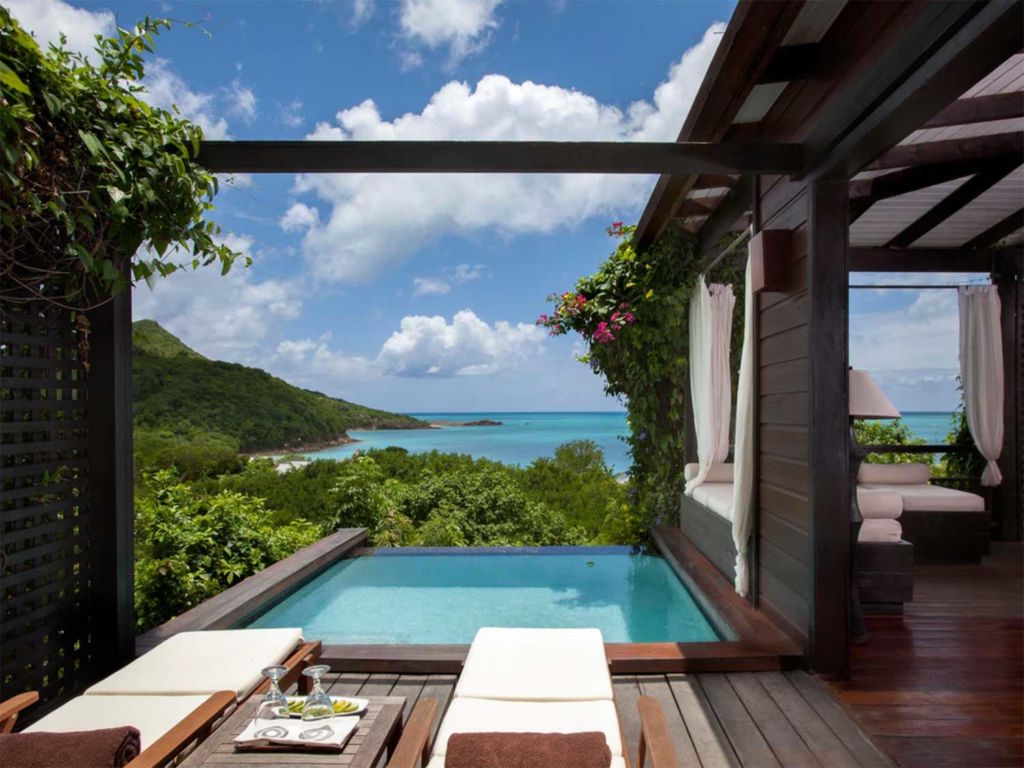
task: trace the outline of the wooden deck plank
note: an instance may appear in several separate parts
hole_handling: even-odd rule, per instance
[[[773,698],[764,688],[756,677],[749,675],[735,675],[729,674],[727,679],[774,753],[780,764],[812,766],[823,765],[833,768],[831,764],[820,762],[810,750]]]
[[[674,674],[665,676],[675,699],[697,753],[702,768],[739,768],[740,762],[699,682],[699,675]]]
[[[424,685],[420,695],[420,699],[433,698],[438,700],[439,704],[437,715],[431,729],[431,743],[435,739],[443,716],[453,695],[457,679],[457,675],[430,675]]]
[[[366,682],[368,675],[364,673],[354,673],[346,672],[335,675],[333,680],[329,688],[325,685],[329,677],[324,677],[325,689],[330,695],[339,696],[356,696],[361,688]]]
[[[406,674],[401,676],[393,688],[390,695],[395,696],[400,696],[406,698],[406,703],[403,714],[404,718],[407,718],[418,700],[429,676],[425,675],[416,675]]]
[[[719,673],[701,674],[700,679],[702,687],[742,765],[753,768],[780,768],[780,763],[754,721],[726,677]]]
[[[627,758],[627,765],[636,766],[639,741],[641,728],[637,703],[640,693],[639,685],[636,677],[631,675],[613,677],[613,689],[616,707],[621,725],[623,744],[623,751]]]
[[[700,762],[694,745],[665,675],[656,676],[638,676],[638,682],[641,694],[655,699],[661,706],[666,719],[669,735],[675,748],[679,766],[699,766]]]
[[[396,674],[375,674],[369,676],[359,692],[359,697],[382,696],[386,696],[390,695],[393,688],[398,682],[400,676]]]

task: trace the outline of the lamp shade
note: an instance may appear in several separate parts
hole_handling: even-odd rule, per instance
[[[866,419],[894,419],[900,417],[900,412],[891,402],[868,372],[850,368],[849,373],[849,414],[851,418]]]

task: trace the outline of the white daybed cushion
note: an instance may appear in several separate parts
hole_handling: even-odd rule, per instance
[[[731,463],[712,463],[704,482],[707,483],[732,483],[734,478],[734,465]],[[699,472],[699,464],[695,463],[690,463],[685,465],[684,470],[684,479],[688,481],[696,477]]]
[[[930,484],[907,485],[901,484],[874,484],[865,486],[868,490],[898,493],[902,499],[904,511],[928,511],[985,512],[985,499],[978,495],[958,490]]]
[[[732,508],[734,487],[732,482],[706,482],[692,490],[692,499],[725,519],[730,519]]]
[[[612,685],[601,632],[595,628],[551,629],[527,628],[481,628],[474,638],[455,690],[456,697],[535,701],[577,701],[613,699]]]
[[[430,761],[426,768],[444,768],[445,760],[445,756],[435,756]],[[613,756],[609,768],[627,768],[624,758]]]
[[[261,680],[261,669],[282,662],[302,641],[301,629],[295,628],[216,630],[179,633],[87,690],[86,695],[175,695],[210,694],[225,690],[234,690],[240,699],[252,690]]]
[[[207,695],[157,696],[80,696],[72,699],[57,709],[25,728],[25,732],[70,732],[132,725],[140,731],[141,747],[146,749],[208,699]]]
[[[900,523],[893,519],[864,519],[858,537],[858,542],[899,542],[903,533]]]
[[[450,735],[462,733],[499,732],[532,733],[572,733],[598,731],[603,733],[613,756],[622,756],[621,732],[615,705],[612,701],[551,702],[509,701],[460,697],[453,699],[440,726],[433,750],[433,755],[445,755]]]
[[[898,493],[875,490],[858,487],[858,505],[862,516],[865,520],[874,519],[880,519],[897,520],[903,512],[903,499]]]
[[[915,485],[928,483],[930,478],[930,467],[923,463],[880,464],[863,463],[858,471],[858,483],[863,485],[888,484]]]

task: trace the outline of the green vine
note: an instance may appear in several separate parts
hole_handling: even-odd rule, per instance
[[[145,54],[153,53],[155,36],[171,22],[146,18],[131,30],[120,29],[112,38],[97,37],[95,64],[82,54],[54,45],[44,52],[4,7],[0,7],[0,256],[0,300],[22,302],[41,299],[69,308],[84,309],[98,305],[132,282],[217,262],[226,273],[239,255],[218,240],[219,227],[206,217],[218,188],[217,178],[196,162],[202,135],[201,129],[173,113],[152,107],[141,99]]]
[[[588,352],[581,359],[604,378],[606,393],[625,399],[630,427],[627,439],[632,453],[632,511],[623,524],[631,540],[642,540],[654,519],[674,515],[683,486],[685,397],[688,379],[688,318],[691,293],[699,275],[700,260],[695,251],[692,235],[680,226],[670,227],[652,247],[638,253],[633,246],[634,227],[615,222],[607,232],[619,241],[617,247],[595,274],[578,280],[575,290],[550,297],[556,306],[552,315],[541,315],[538,321],[554,336],[577,331],[588,345]],[[742,287],[742,272],[731,264],[720,269],[714,279]]]

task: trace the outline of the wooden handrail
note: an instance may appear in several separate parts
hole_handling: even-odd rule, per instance
[[[211,696],[166,733],[142,751],[140,755],[129,763],[127,768],[162,768],[167,765],[194,741],[201,741],[208,736],[212,728],[236,702],[235,691],[221,691]]]
[[[973,449],[973,446],[964,444],[952,444],[904,445],[870,445],[860,446],[865,453],[905,453],[909,454],[918,453],[966,453]]]
[[[425,698],[417,702],[406,723],[401,737],[387,764],[387,768],[416,768],[418,763],[425,767],[430,759],[432,726],[438,710],[439,702],[436,698]]]
[[[29,691],[17,695],[7,700],[0,703],[0,733],[11,733],[15,724],[18,715],[21,711],[39,700],[39,694],[35,691]]]
[[[663,709],[657,700],[648,696],[640,696],[638,700],[641,728],[640,740],[638,750],[637,768],[644,768],[646,757],[650,756],[651,768],[674,768],[678,764],[674,746],[669,735]]]

